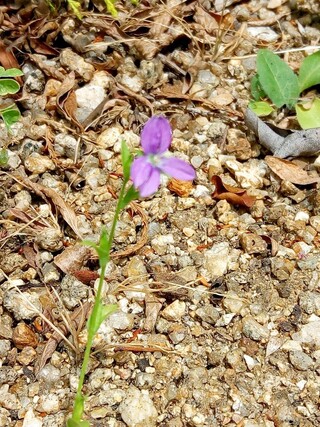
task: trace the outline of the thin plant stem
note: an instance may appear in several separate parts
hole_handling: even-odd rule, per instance
[[[125,179],[122,185],[117,203],[115,213],[108,238],[107,246],[103,257],[99,256],[100,268],[100,274],[98,287],[93,308],[88,321],[88,325],[92,324],[91,319],[95,324],[95,319],[97,319],[99,310],[101,303],[101,297],[105,274],[107,265],[110,259],[110,253],[119,216],[125,191],[125,187],[128,181]],[[80,373],[74,407],[72,415],[72,419],[77,422],[81,421],[83,413],[83,400],[82,389],[90,358],[91,350],[95,334],[96,331],[92,328],[88,327],[88,332],[87,341]]]

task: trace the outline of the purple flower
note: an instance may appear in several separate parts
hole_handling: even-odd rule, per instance
[[[193,180],[195,177],[195,172],[192,166],[180,159],[166,157],[165,153],[168,149],[172,141],[172,132],[170,124],[168,120],[161,116],[154,116],[148,120],[143,129],[141,135],[141,143],[144,153],[141,157],[135,159],[131,167],[131,178],[135,187],[138,189],[141,197],[147,197],[155,193],[160,185],[160,175],[163,173],[180,180]]]

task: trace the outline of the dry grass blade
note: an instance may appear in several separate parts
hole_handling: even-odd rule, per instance
[[[54,329],[55,331],[49,339],[41,355],[35,364],[34,370],[36,375],[38,374],[40,370],[44,367],[47,361],[51,356],[62,339],[66,340],[65,336],[60,334],[67,334],[70,330],[70,325],[66,326],[65,322],[60,322],[59,325],[60,330],[58,333],[55,326]],[[88,316],[91,307],[91,303],[87,302],[75,310],[75,311],[70,317],[71,323],[73,329],[80,330]],[[76,353],[76,349],[72,346],[73,349]],[[67,339],[70,346],[71,344]],[[52,327],[52,324],[49,325]],[[46,319],[43,320],[47,321]]]

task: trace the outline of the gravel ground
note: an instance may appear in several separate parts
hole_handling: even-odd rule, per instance
[[[17,102],[23,116],[9,135],[1,122],[0,145],[8,150],[8,163],[0,170],[0,248],[0,427],[62,427],[71,412],[86,338],[85,321],[97,285],[98,263],[93,252],[80,244],[82,238],[97,240],[102,226],[110,226],[121,181],[120,149],[123,138],[132,150],[139,149],[141,127],[152,114],[167,116],[173,128],[172,154],[193,164],[198,176],[192,184],[163,178],[161,189],[152,197],[132,204],[120,217],[105,286],[105,303],[117,303],[120,309],[104,322],[97,335],[85,384],[86,416],[92,426],[126,427],[221,427],[320,427],[319,397],[320,373],[320,197],[318,179],[320,157],[292,159],[297,167],[315,178],[313,183],[302,185],[285,180],[270,167],[266,151],[244,123],[243,116],[250,98],[250,81],[256,70],[255,56],[257,49],[286,50],[319,44],[320,36],[318,1],[229,1],[223,10],[221,1],[204,1],[128,4],[118,4],[119,15],[116,21],[103,13],[98,0],[88,4],[81,22],[61,6],[58,14],[48,15],[45,2],[8,2],[0,8],[2,19],[1,35],[5,45],[14,44],[13,52],[25,75]],[[270,116],[273,122],[284,127],[297,127],[294,117],[285,109]],[[303,50],[287,52],[284,57],[296,72],[307,53]],[[46,323],[42,315],[60,330],[65,340]]]

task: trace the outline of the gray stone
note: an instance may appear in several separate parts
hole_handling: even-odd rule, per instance
[[[87,297],[89,287],[84,284],[78,280],[74,277],[67,274],[61,281],[61,298],[63,302],[68,309],[72,309],[76,307],[81,301]]]
[[[210,306],[209,304],[196,310],[196,314],[201,320],[210,324],[215,324],[219,318],[220,315],[218,310],[211,305]]]
[[[38,294],[31,292],[25,292],[22,294],[13,289],[5,292],[4,297],[3,304],[5,308],[13,314],[16,320],[28,319],[32,319],[37,315],[39,311],[42,312],[42,306]],[[27,303],[30,302],[30,304]]]
[[[253,340],[258,341],[264,340],[268,338],[269,336],[269,331],[267,327],[263,326],[256,321],[252,316],[247,316],[242,320],[243,326],[243,332],[245,336]]]
[[[313,292],[308,291],[301,293],[301,294],[299,298],[300,307],[308,314],[314,314],[319,315],[320,313],[320,294],[316,292]]]
[[[296,369],[300,370],[305,371],[311,368],[313,364],[313,362],[312,358],[302,351],[293,351],[289,353],[289,359],[291,363]]]

